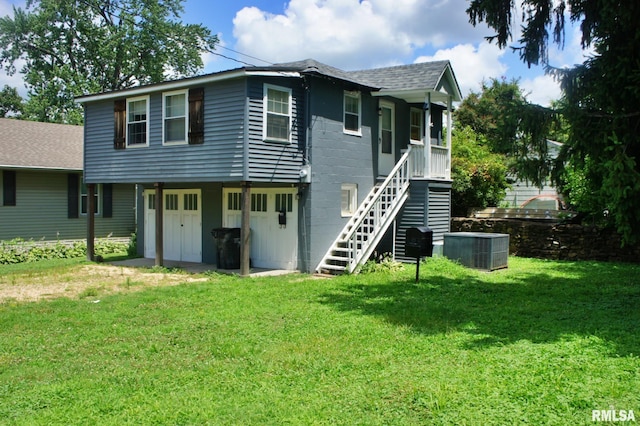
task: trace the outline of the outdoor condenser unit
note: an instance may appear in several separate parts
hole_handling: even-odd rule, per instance
[[[509,242],[509,234],[473,232],[456,232],[454,233],[445,233],[443,252],[444,256],[450,259],[459,261],[463,265],[472,268],[491,271],[497,269],[508,267]]]

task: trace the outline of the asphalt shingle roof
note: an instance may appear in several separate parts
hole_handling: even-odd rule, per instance
[[[315,73],[355,83],[375,89],[400,90],[431,89],[435,89],[447,67],[451,63],[447,60],[370,69],[354,71],[345,71],[335,68],[312,59],[307,59],[299,61],[278,64],[263,68],[284,71],[290,70],[305,73]]]
[[[83,170],[83,126],[35,122],[12,119],[0,118],[0,167],[4,166],[22,168],[39,168],[69,170]]]

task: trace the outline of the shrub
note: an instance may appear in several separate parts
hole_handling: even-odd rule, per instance
[[[0,242],[0,264],[10,264],[34,262],[42,260],[77,258],[86,256],[87,250],[86,241],[78,241],[68,244],[64,244],[60,241],[52,243],[27,241],[17,238],[12,240]],[[126,252],[128,247],[126,243],[106,239],[96,240],[95,249],[96,255],[102,256],[108,254]]]

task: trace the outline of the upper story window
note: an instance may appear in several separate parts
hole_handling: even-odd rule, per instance
[[[16,206],[16,171],[10,170],[3,170],[2,177],[3,181],[2,188],[2,206]]]
[[[149,122],[148,118],[149,114],[149,97],[147,96],[142,97],[127,99],[127,127],[126,125],[127,132],[126,139],[128,147],[148,146]]]
[[[410,113],[410,140],[414,142],[421,142],[424,134],[423,126],[424,120],[424,112],[417,108],[411,108]]]
[[[292,94],[291,89],[269,85],[264,85],[264,140],[279,142],[291,142],[292,101]]]
[[[177,92],[169,92],[163,94],[163,144],[183,144],[187,142],[187,136],[188,126],[187,121],[188,113],[187,109],[188,105],[186,91],[181,91]]]
[[[344,132],[350,134],[361,135],[361,99],[360,92],[344,92]]]

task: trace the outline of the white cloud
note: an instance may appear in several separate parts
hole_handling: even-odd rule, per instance
[[[542,75],[531,79],[524,79],[519,82],[519,86],[524,92],[528,101],[532,103],[544,106],[550,106],[551,101],[558,100],[561,96],[561,90],[559,84],[552,76],[546,75]]]
[[[487,33],[486,28],[475,28],[469,23],[465,10],[468,3],[464,0],[291,0],[280,14],[272,14],[255,7],[246,7],[238,11],[233,21],[234,27],[233,33],[237,40],[236,50],[273,62],[284,62],[311,57],[344,69],[365,68],[404,62],[415,53],[416,49],[428,46],[441,47],[448,43],[463,43],[478,40]]]
[[[505,52],[494,45],[484,42],[477,47],[470,44],[461,44],[449,49],[444,49],[438,50],[433,56],[421,56],[417,58],[415,62],[426,62],[438,60],[450,60],[463,96],[467,96],[471,91],[480,92],[482,82],[491,78],[500,78],[507,72],[507,66],[500,61]]]

